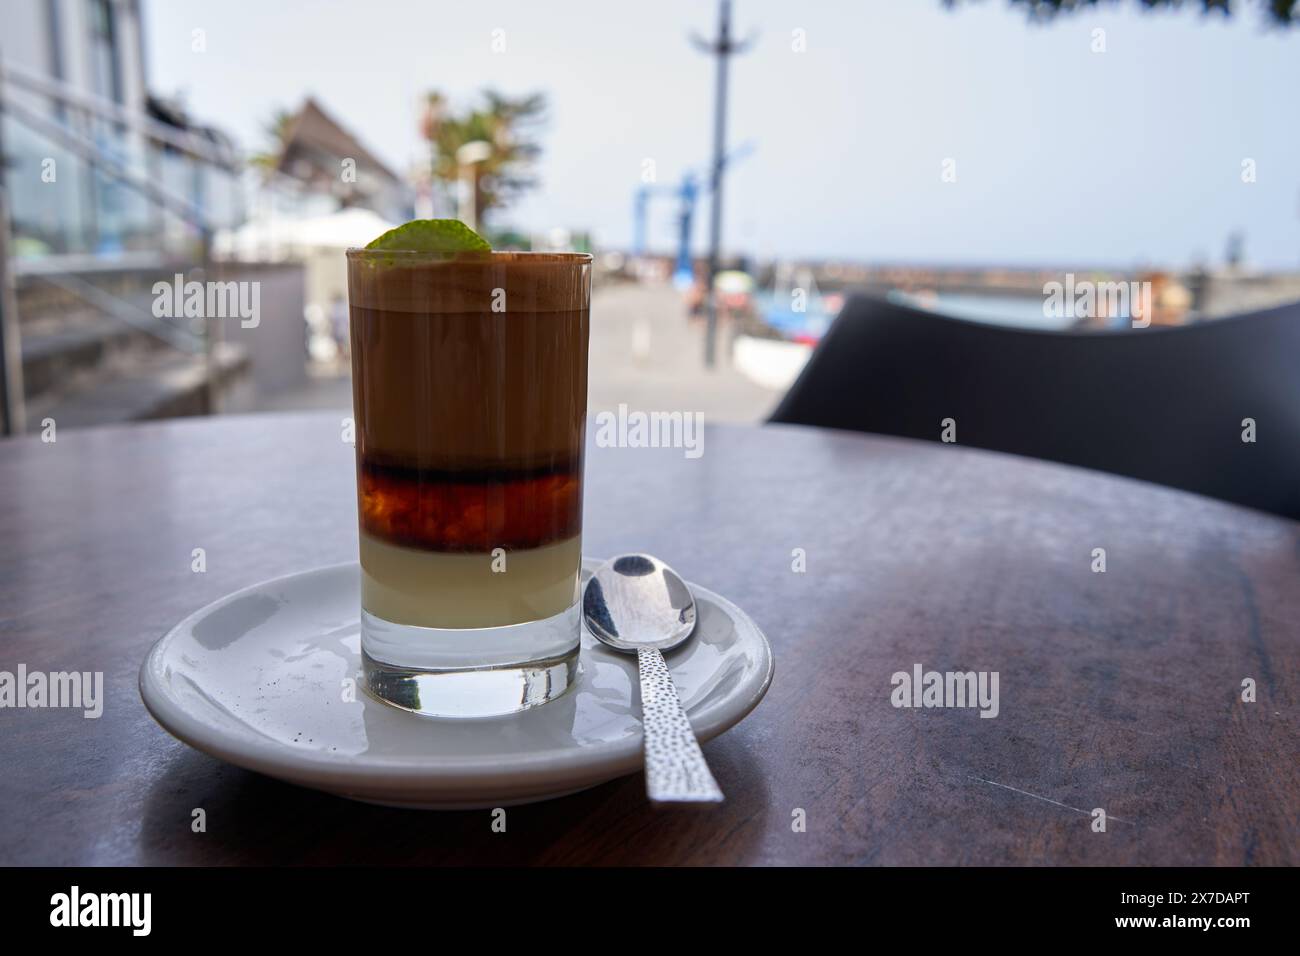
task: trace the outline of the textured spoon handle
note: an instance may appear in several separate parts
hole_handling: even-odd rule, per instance
[[[647,793],[652,802],[720,802],[724,798],[710,771],[682,706],[663,655],[658,649],[639,648],[638,660],[643,719]]]

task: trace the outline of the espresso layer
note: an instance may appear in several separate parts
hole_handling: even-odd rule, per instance
[[[495,549],[535,548],[577,536],[581,529],[581,454],[526,470],[438,471],[377,464],[359,456],[358,479],[360,526],[364,533],[393,544],[430,551],[489,553]]]

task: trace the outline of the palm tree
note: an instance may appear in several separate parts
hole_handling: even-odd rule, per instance
[[[431,145],[431,171],[435,181],[442,182],[445,194],[453,190],[460,174],[459,150],[468,143],[488,143],[489,151],[478,170],[476,207],[480,214],[503,207],[538,183],[532,169],[542,150],[535,136],[544,120],[547,103],[544,94],[537,93],[514,98],[487,89],[481,103],[460,114],[452,113],[444,96],[436,91],[428,94],[421,132]]]
[[[273,169],[278,162],[289,129],[295,117],[294,113],[282,108],[276,108],[272,113],[270,118],[263,127],[268,143],[267,149],[250,156],[249,163],[266,171]]]

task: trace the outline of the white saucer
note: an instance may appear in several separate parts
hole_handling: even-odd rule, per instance
[[[157,642],[142,665],[139,683],[144,704],[157,721],[175,737],[220,759],[286,781],[360,800],[397,806],[436,809],[496,807],[561,796],[637,771],[643,764],[636,660],[602,646],[583,630],[580,677],[575,688],[557,700],[519,714],[480,720],[448,720],[417,716],[380,703],[360,691],[359,614],[359,565],[350,563],[289,575],[236,592],[194,613]],[[666,658],[695,732],[703,742],[728,730],[758,705],[773,677],[771,646],[754,623],[731,602],[692,584],[699,612],[696,635]],[[357,684],[352,700],[345,699],[345,680]],[[584,580],[601,562],[585,559]]]

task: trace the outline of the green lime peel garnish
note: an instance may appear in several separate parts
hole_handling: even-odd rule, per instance
[[[451,219],[416,219],[386,232],[364,247],[369,251],[408,251],[438,253],[450,256],[463,253],[487,253],[492,251],[489,243],[459,220]]]

